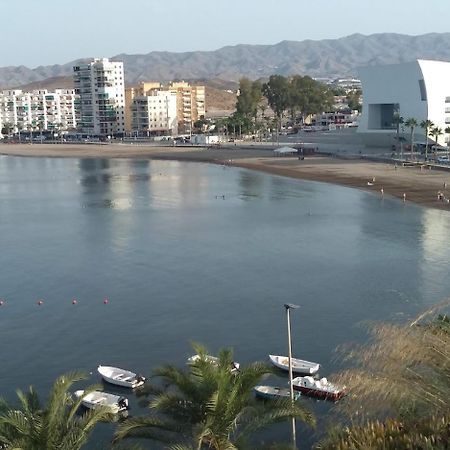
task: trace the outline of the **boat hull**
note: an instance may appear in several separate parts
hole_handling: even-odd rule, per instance
[[[294,385],[294,390],[301,392],[304,395],[321,399],[325,400],[336,401],[342,398],[346,394],[342,391],[338,392],[329,392],[310,388],[302,386],[298,386]]]
[[[81,404],[86,408],[94,410],[100,408],[105,408],[114,414],[128,410],[128,400],[124,397],[119,396],[105,392],[101,391],[96,391],[89,393],[85,395],[83,390],[75,391],[75,397],[80,398],[81,396]]]
[[[282,388],[269,386],[255,386],[254,391],[256,396],[263,399],[267,399],[271,400],[278,399],[290,399],[290,393],[289,389]],[[294,400],[297,400],[300,396],[300,392],[294,392]]]
[[[134,389],[143,385],[146,379],[130,371],[118,368],[107,366],[99,366],[98,371],[101,376],[105,382],[115,385]]]
[[[320,368],[320,364],[316,363],[295,358],[292,358],[292,369],[293,373],[300,375],[313,375],[318,372]],[[269,358],[272,364],[278,368],[284,371],[289,371],[289,365],[288,358],[275,355],[269,355]]]

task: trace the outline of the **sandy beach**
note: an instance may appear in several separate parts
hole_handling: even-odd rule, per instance
[[[406,194],[406,202],[412,202],[425,206],[450,211],[450,204],[445,200],[438,200],[438,191],[442,192],[445,198],[450,197],[450,171],[431,169],[424,167],[404,167],[384,162],[374,162],[361,159],[344,159],[322,156],[307,156],[303,161],[295,157],[274,157],[271,148],[230,146],[221,148],[207,149],[187,146],[173,147],[140,146],[127,144],[110,144],[106,145],[94,144],[0,144],[0,154],[5,155],[32,157],[116,158],[129,158],[178,160],[233,165],[289,177],[337,184],[370,191],[379,196],[393,196],[402,199]]]

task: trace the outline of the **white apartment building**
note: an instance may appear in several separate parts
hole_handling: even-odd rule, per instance
[[[147,95],[143,95],[133,98],[131,105],[131,125],[132,131],[143,131],[153,135],[173,135],[178,134],[177,111],[177,95],[173,92],[158,90],[153,90]]]
[[[91,63],[74,66],[74,79],[75,91],[80,97],[77,106],[77,113],[79,116],[79,127],[83,133],[94,135],[112,136],[118,133],[123,133],[125,129],[125,121],[124,117],[125,101],[124,76],[123,62],[113,62],[106,58],[94,59]]]
[[[70,89],[57,89],[53,91],[43,90],[35,90],[28,92],[24,92],[21,90],[6,90],[0,92],[0,123],[2,127],[6,124],[12,127],[12,131],[17,132],[21,130],[66,130],[76,128],[75,107],[75,91]]]

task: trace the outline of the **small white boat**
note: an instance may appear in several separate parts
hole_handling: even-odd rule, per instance
[[[99,365],[97,370],[104,380],[109,383],[125,387],[134,388],[138,387],[144,384],[146,379],[142,376],[130,371],[119,368],[109,366],[105,366]]]
[[[199,354],[195,354],[187,359],[187,364],[192,364],[198,361],[203,357]],[[219,360],[217,359],[219,358],[210,355],[206,355],[205,354],[204,359],[212,364],[217,365]],[[237,361],[232,363],[231,372],[235,373],[239,371],[240,365]]]
[[[316,374],[320,368],[320,364],[300,359],[295,358],[291,358],[292,368],[292,372],[302,374],[312,375]],[[289,358],[285,356],[273,355],[269,355],[269,358],[272,363],[273,364],[280,369],[288,371],[289,369]]]
[[[101,391],[94,391],[84,395],[85,390],[78,390],[73,394],[78,398],[82,398],[82,403],[86,408],[91,409],[95,409],[100,407],[104,407],[108,409],[113,413],[118,413],[124,411],[128,409],[128,399],[124,397]]]
[[[329,382],[326,378],[321,378],[319,381],[310,376],[306,376],[304,377],[297,377],[293,379],[292,383],[294,389],[299,391],[303,394],[323,399],[337,401],[345,395],[345,390]]]
[[[258,385],[254,387],[255,395],[261,398],[268,399],[286,398],[290,399],[290,390],[286,388],[275,387],[271,386],[263,385]],[[300,399],[300,392],[294,392],[294,400]]]

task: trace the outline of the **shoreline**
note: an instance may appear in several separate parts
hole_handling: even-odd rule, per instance
[[[450,211],[450,203],[437,199],[437,193],[442,192],[445,198],[450,198],[450,172],[440,170],[417,167],[396,167],[390,163],[369,161],[362,159],[342,159],[323,155],[307,156],[302,161],[295,157],[274,157],[272,153],[273,147],[250,146],[246,147],[232,146],[210,149],[186,146],[168,147],[146,145],[116,144],[98,145],[94,144],[0,144],[0,155],[27,157],[88,158],[116,158],[170,160],[186,161],[230,165],[277,175],[311,181],[325,182],[368,191],[380,196],[402,198],[406,193],[406,202],[412,202],[425,207]]]

